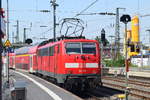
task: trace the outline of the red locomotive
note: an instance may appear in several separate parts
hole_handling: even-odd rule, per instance
[[[14,60],[10,60],[10,61],[14,61],[15,67],[27,70],[31,73],[34,73],[39,74],[53,80],[60,85],[66,87],[64,88],[71,89],[72,87],[76,87],[78,89],[93,87],[101,83],[101,74],[100,59],[100,55],[99,44],[96,40],[92,40],[86,39],[81,35],[77,37],[72,37],[64,36],[57,38],[57,42],[52,39],[43,42],[35,46],[33,46],[23,47],[17,50],[16,51],[10,58],[11,59],[15,56]],[[77,18],[77,25],[79,25],[79,21]],[[67,27],[67,33],[68,31],[69,27],[68,29]],[[70,19],[66,19],[69,20],[70,22]],[[80,28],[83,29],[83,27]],[[75,30],[73,33],[74,34]]]
[[[100,65],[100,56],[99,43],[95,40],[91,40],[80,38],[82,39],[66,39],[55,42],[50,42],[46,44],[40,44],[35,46],[23,47],[16,50],[15,54],[10,54],[10,65],[13,66],[15,65],[16,68],[24,69],[29,71],[31,73],[36,73],[52,78],[58,83],[70,88],[75,85],[80,86],[87,86],[99,84],[100,81],[101,83],[100,72],[101,72]]]

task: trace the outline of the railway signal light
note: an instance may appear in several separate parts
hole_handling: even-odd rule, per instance
[[[32,39],[29,39],[25,40],[25,43],[30,44],[33,42]]]
[[[101,31],[101,41],[104,42],[105,40],[105,30],[103,28]]]
[[[126,24],[131,21],[131,17],[128,15],[123,15],[120,19],[120,21],[124,23],[125,24]]]
[[[104,47],[105,45],[106,47],[107,42],[106,44],[105,32],[105,31],[103,28],[101,31],[101,41]]]

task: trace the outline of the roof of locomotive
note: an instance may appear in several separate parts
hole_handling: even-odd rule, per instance
[[[65,42],[98,42],[96,40],[84,39],[68,39],[64,40],[61,41]]]
[[[99,43],[95,40],[85,39],[85,37],[81,36],[79,37],[58,37],[55,43],[54,40],[55,39],[50,39],[46,41],[40,42],[42,43],[37,44],[30,46],[32,45],[24,47],[23,47],[16,50],[15,53],[16,55],[27,54],[31,54],[36,52],[38,48],[41,49],[39,48],[43,48],[55,45],[56,44],[68,42],[95,42]]]
[[[65,39],[63,40],[62,40],[54,42],[50,42],[46,44],[39,47],[39,49],[44,48],[55,45],[60,43],[71,42],[95,42],[99,43],[95,40],[85,39]]]

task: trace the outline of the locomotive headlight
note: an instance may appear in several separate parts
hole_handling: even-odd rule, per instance
[[[96,70],[92,70],[94,71],[92,72],[96,74],[98,72]]]
[[[67,74],[72,74],[74,72],[71,70],[67,70]]]

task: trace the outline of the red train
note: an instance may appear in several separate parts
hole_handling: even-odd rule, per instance
[[[73,38],[62,39],[58,41],[55,42],[51,41],[47,41],[37,45],[33,46],[23,47],[16,50],[14,54],[10,54],[10,67],[22,69],[28,70],[30,73],[34,73],[42,75],[54,80],[56,82],[61,85],[62,85],[67,88],[77,87],[81,89],[82,88],[93,87],[101,83],[101,76],[100,71],[101,73],[100,60],[100,56],[99,43],[95,40],[89,40],[82,37],[83,38],[75,38],[71,37]]]

